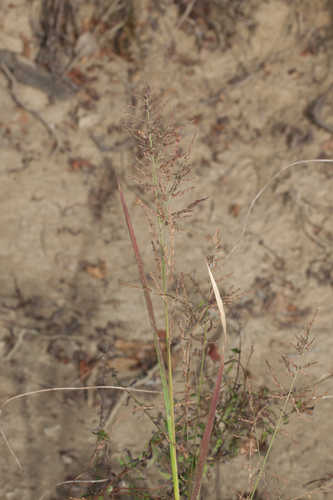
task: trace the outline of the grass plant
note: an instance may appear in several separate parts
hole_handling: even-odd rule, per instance
[[[203,482],[211,467],[218,462],[229,460],[240,453],[262,456],[262,461],[255,477],[251,491],[242,493],[242,498],[252,499],[257,498],[258,491],[272,447],[280,430],[291,414],[305,411],[314,400],[311,388],[299,393],[295,385],[302,372],[309,367],[304,361],[292,364],[287,357],[283,360],[292,380],[287,390],[277,382],[277,391],[267,387],[254,388],[250,381],[248,363],[244,364],[241,346],[228,349],[227,320],[226,310],[235,298],[234,294],[220,293],[221,281],[217,275],[216,254],[207,259],[207,285],[203,291],[192,277],[177,272],[175,262],[175,238],[184,221],[207,198],[199,198],[182,205],[182,200],[192,189],[188,182],[192,179],[188,151],[182,151],[181,131],[172,124],[168,124],[163,114],[161,96],[154,96],[147,86],[127,126],[136,146],[135,183],[141,196],[138,203],[143,210],[149,227],[155,270],[148,279],[122,186],[118,185],[121,205],[133,249],[154,343],[163,396],[164,412],[161,416],[145,408],[135,397],[141,393],[161,393],[157,391],[110,385],[43,389],[11,397],[2,404],[1,410],[14,400],[53,391],[88,390],[120,390],[134,398],[136,403],[155,424],[156,430],[139,457],[133,457],[129,450],[120,463],[121,472],[105,478],[99,469],[100,463],[111,458],[107,456],[109,437],[102,424],[96,433],[96,450],[89,461],[94,477],[88,480],[82,479],[80,475],[73,481],[65,481],[62,485],[89,482],[90,486],[80,498],[91,500],[134,498],[156,499],[168,498],[193,500],[200,498]],[[312,345],[310,326],[298,338],[295,346],[301,361]],[[146,482],[148,465],[153,463],[156,467],[156,474],[165,481],[162,489]],[[247,221],[256,201],[274,179],[287,168],[301,164],[297,162],[280,170],[261,190],[250,205],[241,237],[245,234]],[[153,307],[151,282],[154,286],[154,294],[160,298],[161,306],[157,315]],[[0,431],[17,464],[21,465],[1,426]],[[215,243],[217,249],[222,248],[216,234]],[[179,351],[182,355],[182,363],[177,358]],[[158,320],[163,322],[162,327],[158,326]]]
[[[149,221],[152,237],[152,245],[157,265],[157,272],[153,280],[163,303],[164,315],[164,334],[162,339],[155,318],[151,299],[137,242],[122,190],[119,185],[120,198],[137,264],[141,283],[153,332],[163,391],[166,416],[174,498],[186,497],[194,500],[199,497],[205,469],[209,460],[211,448],[216,450],[225,447],[225,437],[214,433],[214,425],[220,418],[230,424],[231,415],[237,427],[245,414],[252,408],[252,428],[242,425],[249,438],[260,420],[262,428],[261,435],[256,444],[257,451],[266,443],[269,433],[272,437],[266,447],[266,454],[249,498],[254,498],[274,441],[280,429],[293,393],[298,374],[298,369],[293,377],[282,409],[278,417],[273,411],[272,394],[266,389],[251,395],[246,385],[246,377],[244,369],[244,385],[237,385],[241,360],[235,363],[237,374],[229,386],[225,383],[224,391],[227,397],[223,398],[221,393],[226,364],[227,328],[226,316],[222,299],[210,265],[207,260],[207,269],[211,284],[209,298],[200,304],[199,308],[191,304],[190,320],[187,327],[182,326],[180,336],[184,340],[187,331],[195,324],[201,328],[201,358],[197,382],[188,378],[189,362],[184,369],[185,391],[187,402],[182,409],[183,414],[180,420],[185,419],[185,424],[180,429],[176,424],[174,397],[174,382],[172,349],[175,332],[171,330],[170,300],[181,300],[189,305],[187,294],[175,297],[169,289],[170,278],[176,280],[174,265],[174,233],[178,228],[178,219],[190,214],[205,198],[198,199],[187,206],[176,210],[172,207],[175,199],[183,196],[186,191],[181,184],[189,177],[188,155],[182,152],[180,146],[180,136],[175,128],[164,125],[162,117],[156,114],[151,91],[147,87],[143,100],[143,119],[135,126],[131,125],[130,130],[137,144],[137,180],[143,191],[151,193],[150,202],[140,200]],[[203,419],[200,410],[204,385],[204,375],[207,352],[207,315],[212,304],[212,296],[216,301],[223,333],[217,345],[211,346],[210,355],[218,365],[210,403]],[[189,453],[190,427],[194,428],[195,445]],[[303,354],[311,345],[308,335],[303,338]],[[251,204],[246,218],[246,222],[256,201],[268,186],[267,184]],[[166,368],[164,362],[161,344],[162,340],[166,343]],[[192,391],[196,396],[196,403],[190,403],[188,395]],[[161,434],[153,438],[161,444]],[[177,456],[177,448],[183,452]],[[242,232],[242,238],[246,230],[246,225]],[[237,439],[232,439],[233,446]],[[229,358],[228,362],[236,361]],[[183,431],[182,437],[178,430]]]
[[[166,365],[162,354],[161,339],[156,323],[149,291],[138,246],[124,196],[120,186],[119,190],[121,202],[137,264],[141,283],[144,293],[148,313],[153,332],[154,342],[163,390],[170,454],[174,498],[178,500],[180,496],[176,440],[172,348],[173,333],[171,327],[169,304],[169,287],[174,269],[174,234],[177,218],[192,211],[193,207],[204,200],[197,200],[181,210],[173,211],[172,201],[182,195],[181,184],[190,172],[186,156],[181,153],[179,146],[179,136],[175,130],[164,126],[160,117],[156,117],[152,108],[152,96],[150,90],[147,86],[143,99],[143,105],[144,118],[139,127],[131,129],[138,148],[137,157],[138,165],[136,166],[137,174],[141,176],[140,183],[146,190],[152,192],[153,200],[152,206],[145,205],[145,209],[151,215],[150,219],[153,236],[153,247],[158,268],[155,280],[163,302],[164,322],[164,338],[166,349]]]

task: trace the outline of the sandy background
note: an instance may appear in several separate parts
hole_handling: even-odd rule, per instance
[[[333,11],[330,2],[261,0],[195,2],[186,14],[190,1],[138,0],[133,3],[131,30],[112,30],[122,20],[108,13],[95,30],[93,20],[106,8],[102,1],[72,1],[78,33],[68,20],[67,44],[76,48],[78,37],[87,33],[82,54],[74,61],[71,76],[81,90],[65,100],[50,97],[44,92],[11,78],[2,64],[0,78],[0,204],[0,311],[1,401],[14,394],[50,387],[81,386],[84,367],[93,359],[99,359],[109,345],[107,356],[117,359],[119,379],[127,382],[140,373],[136,357],[120,340],[132,342],[149,355],[150,332],[141,292],[122,283],[137,282],[137,273],[116,190],[114,171],[121,179],[137,231],[147,272],[153,270],[147,225],[136,203],[137,192],[131,179],[134,156],[133,146],[121,123],[146,81],[155,91],[164,93],[176,124],[183,126],[185,144],[196,133],[190,157],[198,188],[194,196],[210,198],[195,211],[190,223],[177,239],[177,267],[192,274],[199,283],[208,283],[203,257],[212,251],[211,235],[220,230],[225,255],[239,240],[250,202],[275,173],[293,161],[333,157],[333,134],[315,125],[306,114],[309,105],[332,85]],[[251,372],[258,385],[266,380],[265,359],[278,369],[280,353],[291,352],[290,342],[319,309],[313,329],[316,342],[308,360],[318,362],[311,370],[312,383],[332,373],[332,320],[333,264],[332,253],[333,165],[307,162],[284,171],[271,183],[253,208],[245,238],[223,265],[230,285],[246,292],[230,310],[231,345],[238,345],[240,334],[244,351],[254,345]],[[98,409],[94,396],[56,393],[17,400],[4,408],[2,426],[25,470],[21,472],[2,441],[0,454],[1,498],[8,500],[31,500],[64,498],[55,485],[85,469],[96,442],[92,432],[98,425]],[[333,454],[332,399],[321,400],[313,413],[295,418],[276,444],[260,492],[264,499],[332,499],[327,479],[332,478]],[[2,0],[0,10],[0,49],[14,50],[32,62],[39,55],[41,1]],[[251,460],[242,456],[222,467],[201,498],[236,499],[247,489],[252,469]],[[150,436],[151,424],[124,405],[110,431],[114,456],[124,449],[139,450],[145,436]],[[63,48],[48,61],[65,66],[72,58]],[[333,93],[328,91],[323,115],[329,124]],[[97,383],[99,374],[97,365],[83,383]],[[319,386],[322,393],[333,394],[330,377]],[[50,9],[62,2],[48,2]]]

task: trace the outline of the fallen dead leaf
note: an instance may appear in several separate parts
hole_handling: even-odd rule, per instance
[[[24,34],[20,34],[20,37],[22,41],[23,45],[22,55],[27,58],[29,59],[31,55],[31,40],[27,38]]]
[[[85,167],[90,167],[91,169],[94,165],[88,160],[84,158],[80,157],[75,157],[77,158],[71,158],[69,161],[70,167],[72,171],[78,171]]]
[[[238,217],[240,212],[240,205],[238,203],[234,203],[229,206],[229,214],[230,214],[234,217]]]
[[[99,259],[98,264],[94,265],[94,264],[87,263],[83,263],[83,270],[87,272],[90,276],[96,279],[104,279],[106,275],[107,271],[106,261]]]

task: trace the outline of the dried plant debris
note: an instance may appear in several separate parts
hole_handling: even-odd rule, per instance
[[[195,35],[199,50],[204,46],[207,48],[225,50],[231,47],[233,38],[237,31],[237,24],[240,20],[246,25],[249,32],[252,32],[255,28],[255,23],[253,19],[253,14],[255,6],[255,2],[247,2],[243,0],[213,0],[209,2],[202,0],[174,0],[178,8],[179,19],[178,26],[190,31]]]
[[[61,74],[74,56],[74,48],[79,35],[72,0],[43,0],[41,7],[37,34],[40,44],[40,48],[36,58],[36,63],[52,73]]]
[[[60,75],[56,77],[46,70],[32,63],[27,59],[18,55],[14,52],[3,49],[0,52],[0,65],[3,71],[5,71],[7,78],[11,81],[17,82],[29,86],[45,93],[49,98],[58,99],[65,99],[73,95],[77,89],[69,80],[61,77]]]
[[[96,2],[76,2],[72,0],[42,0],[38,15],[38,19],[34,21],[35,35],[38,41],[39,47],[35,62],[40,67],[57,76],[67,74],[81,57],[97,51],[104,55],[115,53],[127,60],[132,60],[132,43],[136,38],[136,20],[133,0],[116,0]],[[85,8],[90,5],[91,9],[88,15]]]
[[[104,211],[113,197],[117,189],[117,178],[116,173],[109,158],[105,157],[100,167],[100,175],[98,184],[91,189],[89,195],[89,206],[95,219],[99,220],[102,216]]]
[[[324,258],[320,259],[315,259],[311,261],[306,271],[307,278],[314,279],[319,286],[329,286],[333,287],[333,263],[329,257]]]
[[[318,127],[323,129],[332,134],[333,132],[333,124],[330,118],[332,115],[332,106],[333,84],[331,84],[325,93],[318,97],[312,102],[310,104],[305,111],[305,116],[314,124]]]
[[[105,1],[97,3],[94,13],[88,23],[88,27],[91,33],[95,33],[103,53],[107,54],[111,51],[116,53],[128,61],[132,59],[131,51],[132,41],[136,39],[136,20],[134,7],[135,3],[133,0],[121,0]]]

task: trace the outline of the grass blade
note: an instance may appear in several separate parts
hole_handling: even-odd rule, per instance
[[[209,411],[206,427],[201,442],[197,466],[195,472],[194,485],[191,496],[191,500],[195,500],[200,493],[203,473],[208,453],[209,444],[215,418],[216,410],[221,388],[224,369],[225,348],[227,340],[227,335],[226,318],[222,300],[216,283],[211,271],[208,262],[207,264],[207,268],[220,314],[220,317],[223,329],[223,337],[221,340],[221,355],[219,367]]]

